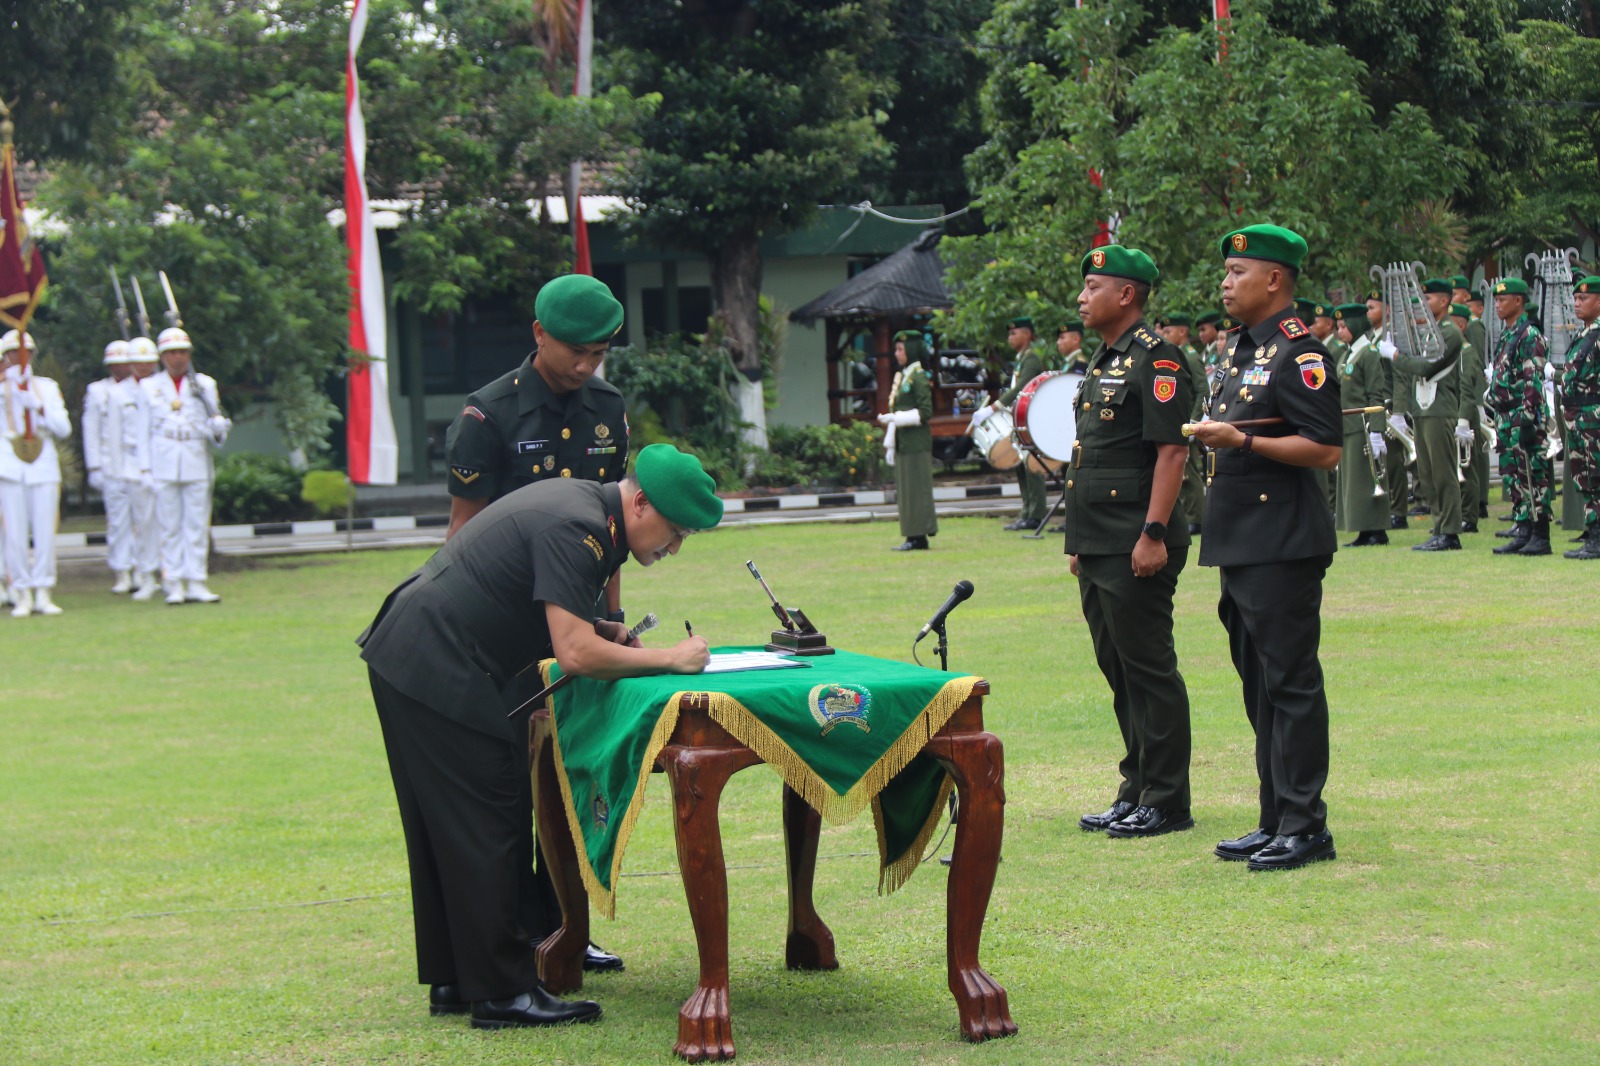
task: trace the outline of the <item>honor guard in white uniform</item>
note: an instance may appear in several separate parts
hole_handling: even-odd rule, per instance
[[[53,380],[32,375],[31,369],[21,365],[19,349],[25,347],[30,355],[36,351],[32,337],[13,330],[0,337],[0,363],[4,366],[0,389],[0,409],[6,441],[0,449],[0,513],[4,526],[4,560],[12,584],[13,617],[26,617],[32,613],[58,615],[62,609],[53,603],[51,591],[56,583],[55,537],[59,518],[60,470],[56,441],[71,436],[71,426],[59,386]],[[34,552],[29,560],[30,533]]]
[[[173,327],[162,331],[156,344],[165,369],[142,382],[151,417],[151,467],[156,489],[156,513],[162,536],[162,571],[165,600],[170,606],[191,602],[216,603],[221,599],[207,588],[207,561],[213,475],[212,451],[225,441],[232,423],[220,414],[216,382],[209,376],[191,371],[191,341],[184,329]]]
[[[108,564],[114,575],[113,594],[132,592],[135,546],[132,513],[134,492],[142,481],[154,488],[150,473],[148,408],[138,382],[133,378],[129,343],[116,339],[105,347],[104,362],[111,375],[87,385],[82,423],[84,466],[89,487],[100,492],[106,509]]]
[[[130,599],[141,602],[150,601],[160,589],[159,573],[161,564],[162,539],[155,507],[155,484],[153,478],[136,481],[132,486],[130,512],[133,543],[134,591]],[[149,456],[151,417],[152,412],[142,384],[159,370],[159,359],[155,342],[145,336],[135,336],[128,344],[132,383],[144,410],[145,453]]]

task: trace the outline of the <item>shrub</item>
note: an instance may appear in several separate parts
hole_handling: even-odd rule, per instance
[[[354,489],[344,472],[333,470],[312,470],[305,474],[301,485],[300,499],[313,507],[319,516],[340,515],[347,513],[353,500]]]
[[[768,431],[772,461],[758,464],[757,475],[769,471],[789,480],[763,482],[767,484],[793,484],[799,482],[834,482],[842,484],[860,484],[880,481],[883,476],[882,431],[871,423],[853,422],[848,424],[799,427],[775,427]]]
[[[247,524],[277,520],[293,520],[300,508],[298,499],[301,488],[301,476],[285,457],[249,452],[239,452],[222,456],[216,463],[213,496],[213,520],[219,524]]]

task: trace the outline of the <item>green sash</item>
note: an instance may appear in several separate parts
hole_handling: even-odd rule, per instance
[[[681,696],[692,693],[708,698],[711,718],[753,750],[830,823],[844,823],[872,804],[880,852],[879,894],[894,891],[910,878],[935,827],[952,784],[945,769],[920,751],[971,694],[979,679],[841,651],[831,656],[807,658],[802,668],[705,675],[660,675],[605,682],[578,677],[553,696],[554,760],[583,876],[592,903],[608,917],[615,917],[615,890],[626,843],[639,816],[652,767],[677,724]],[[540,663],[546,685],[561,675],[554,659]],[[756,650],[729,646],[715,651]]]

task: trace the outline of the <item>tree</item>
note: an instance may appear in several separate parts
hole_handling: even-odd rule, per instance
[[[81,154],[104,129],[104,119],[120,91],[118,72],[126,15],[138,0],[0,0],[0,98],[15,103],[14,118],[18,127],[19,154],[22,158],[65,157]]]
[[[642,146],[617,175],[617,187],[635,210],[628,227],[639,240],[704,252],[710,262],[712,295],[731,356],[753,386],[740,401],[746,420],[764,426],[760,392],[759,300],[762,272],[760,239],[792,231],[814,217],[818,203],[856,187],[863,170],[885,159],[888,148],[879,130],[892,85],[866,61],[886,41],[888,0],[813,2],[804,0],[639,0],[597,8],[597,38],[612,50],[615,76],[636,93],[660,92],[660,110],[642,132]]]

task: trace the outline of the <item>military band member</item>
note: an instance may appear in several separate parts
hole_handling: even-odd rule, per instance
[[[891,410],[879,416],[878,422],[885,427],[885,457],[895,470],[896,500],[903,543],[890,550],[905,551],[929,549],[928,537],[938,534],[933,497],[932,445],[930,424],[932,413],[931,384],[922,363],[924,345],[921,331],[904,329],[895,335],[894,355],[899,369],[892,380],[890,394]]]
[[[724,508],[698,459],[659,443],[641,451],[634,474],[615,484],[557,477],[526,486],[480,511],[424,566],[393,591],[360,639],[400,809],[410,866],[419,982],[430,986],[431,1013],[470,1012],[474,1028],[547,1025],[598,1018],[596,1003],[560,1001],[543,990],[537,975],[534,944],[523,922],[519,857],[532,828],[527,752],[528,713],[508,718],[503,697],[512,678],[553,654],[566,674],[607,679],[662,673],[699,673],[709,659],[706,641],[692,635],[670,648],[647,649],[628,641],[626,626],[595,617],[609,579],[630,555],[643,567],[677,553],[690,533],[716,526]]]
[[[1009,384],[996,401],[996,406],[1011,409],[1025,386],[1044,371],[1043,361],[1034,345],[1035,333],[1033,321],[1028,316],[1011,319],[1008,325],[1008,343],[1016,357]],[[1047,491],[1044,477],[1030,469],[1030,463],[1026,460],[1017,466],[1022,505],[1018,518],[1003,527],[1007,530],[1036,531],[1045,519],[1047,511]]]
[[[1117,837],[1147,837],[1192,828],[1189,770],[1191,743],[1189,700],[1177,663],[1172,628],[1173,595],[1191,543],[1181,515],[1174,514],[1189,445],[1181,430],[1192,409],[1193,386],[1183,354],[1146,324],[1142,311],[1159,273],[1149,255],[1137,249],[1109,246],[1092,250],[1082,260],[1084,287],[1078,298],[1079,315],[1104,338],[1090,359],[1090,371],[1078,394],[1077,445],[1065,479],[1066,550],[1070,572],[1078,578],[1081,605],[1099,666],[1113,694],[1113,707],[1124,743],[1119,790],[1109,810],[1080,818],[1079,827]]]
[[[130,597],[132,601],[149,602],[159,590],[162,543],[161,529],[156,513],[156,489],[153,477],[136,482],[130,493],[130,522],[134,546],[134,589]],[[143,385],[160,368],[159,355],[155,342],[145,336],[135,336],[128,343],[130,379],[144,413],[147,455],[150,450],[150,428],[152,412]]]
[[[1432,359],[1398,352],[1388,341],[1379,345],[1380,356],[1393,361],[1397,377],[1402,373],[1413,382],[1410,404],[1413,420],[1419,482],[1433,520],[1429,539],[1411,550],[1427,552],[1460,550],[1461,500],[1456,432],[1460,393],[1460,360],[1465,338],[1448,316],[1452,286],[1447,279],[1431,278],[1423,282],[1422,290],[1427,311],[1433,316],[1444,342],[1441,352]]]
[[[1568,429],[1566,461],[1576,489],[1583,502],[1584,529],[1583,539],[1578,548],[1564,552],[1564,558],[1579,560],[1600,559],[1600,352],[1600,276],[1587,276],[1574,283],[1574,304],[1577,316],[1585,326],[1570,346],[1561,380],[1563,412]]]
[[[1390,508],[1389,529],[1407,529],[1409,482],[1402,436],[1410,431],[1403,417],[1396,417],[1394,405],[1397,385],[1395,370],[1391,361],[1381,360],[1385,403],[1389,406],[1390,413],[1386,420],[1385,435],[1390,444],[1385,459],[1385,487]],[[1370,325],[1369,342],[1375,349],[1383,339],[1387,310],[1380,290],[1374,288],[1366,293],[1365,302]]]
[[[89,384],[85,391],[82,426],[84,467],[89,487],[101,493],[107,518],[107,562],[115,577],[111,592],[121,594],[132,592],[136,548],[132,520],[133,491],[142,483],[152,484],[149,453],[149,419],[142,391],[133,377],[128,342],[118,339],[106,345],[103,358],[109,376]]]
[[[1084,327],[1082,322],[1070,319],[1063,323],[1057,334],[1056,345],[1059,367],[1062,371],[1070,373],[1087,373],[1087,353],[1084,349]]]
[[[1301,235],[1275,225],[1255,225],[1231,232],[1222,239],[1224,305],[1243,325],[1233,336],[1214,389],[1211,417],[1195,431],[1216,453],[1200,556],[1200,563],[1221,568],[1220,617],[1228,633],[1233,662],[1241,680],[1246,711],[1255,733],[1260,796],[1258,828],[1216,847],[1219,858],[1247,861],[1251,870],[1289,869],[1336,857],[1322,796],[1329,765],[1328,706],[1318,654],[1323,577],[1336,548],[1333,517],[1311,471],[1338,463],[1342,435],[1339,399],[1325,349],[1294,313],[1293,289],[1307,246]],[[1280,416],[1283,422],[1244,430],[1230,422]]]
[[[1388,451],[1383,413],[1343,415],[1343,437],[1335,514],[1337,529],[1358,533],[1346,547],[1387,545],[1388,502],[1379,477]],[[1380,356],[1372,345],[1365,304],[1349,303],[1334,309],[1343,353],[1335,363],[1342,409],[1383,405],[1385,399]]]
[[[71,437],[71,426],[59,386],[54,380],[32,374],[31,359],[37,352],[32,335],[12,330],[0,337],[0,409],[3,413],[6,441],[0,448],[0,527],[3,531],[4,564],[12,585],[13,617],[60,614],[63,610],[53,602],[52,591],[57,582],[55,540],[58,523],[61,474],[57,442]],[[34,546],[30,560],[29,536]]]
[[[1455,433],[1458,449],[1466,449],[1470,457],[1469,464],[1464,470],[1465,480],[1461,482],[1462,518],[1461,533],[1475,533],[1479,531],[1478,523],[1484,504],[1483,481],[1480,468],[1487,468],[1487,449],[1484,443],[1491,438],[1491,431],[1483,416],[1483,399],[1487,386],[1485,361],[1481,350],[1469,339],[1464,341],[1460,366],[1460,392]],[[1468,328],[1475,325],[1482,334],[1481,323],[1470,322],[1471,310],[1463,304],[1451,303],[1450,316],[1465,336]]]
[[[184,329],[173,327],[161,331],[156,344],[164,369],[141,383],[150,413],[151,440],[150,445],[151,471],[155,483],[156,515],[162,538],[161,567],[165,602],[169,605],[220,602],[220,597],[208,589],[208,554],[214,468],[213,452],[226,441],[232,423],[221,414],[217,384],[210,376],[191,371],[192,343]]]
[[[1553,468],[1545,449],[1543,391],[1547,363],[1545,338],[1524,313],[1529,289],[1522,279],[1508,278],[1498,281],[1494,288],[1496,314],[1503,326],[1495,364],[1491,369],[1488,402],[1496,418],[1502,453],[1502,467],[1508,478],[1516,527],[1508,543],[1494,549],[1494,554],[1550,555],[1550,528]]]

